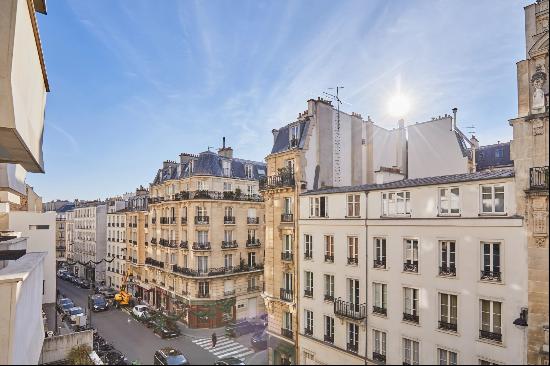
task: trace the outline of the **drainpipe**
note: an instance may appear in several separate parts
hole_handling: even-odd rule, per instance
[[[451,130],[454,131],[456,130],[456,124],[457,126],[456,122],[457,114],[457,109],[456,107],[452,109],[453,113],[452,127]]]
[[[365,296],[367,307],[367,315],[368,313],[368,269],[369,265],[368,244],[368,227],[367,223],[368,215],[368,192],[364,190],[365,196],[365,221],[364,219],[365,227],[365,246],[366,250],[365,255],[365,280],[366,278],[365,287]],[[368,358],[367,354],[368,344],[368,314],[365,323],[365,355],[364,357],[365,365],[368,365]]]

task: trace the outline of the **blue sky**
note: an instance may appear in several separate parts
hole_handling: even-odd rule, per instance
[[[343,85],[344,110],[357,112],[390,129],[397,123],[388,113],[387,100],[400,88],[411,100],[412,107],[405,119],[407,123],[422,122],[458,107],[459,127],[474,125],[482,145],[510,140],[512,132],[507,122],[517,114],[515,63],[525,57],[523,8],[529,1],[322,1],[60,1],[48,2],[48,16],[38,16],[51,90],[47,100],[44,145],[46,174],[29,174],[27,180],[44,199],[93,199],[132,191],[141,184],[149,185],[163,160],[176,159],[180,152],[196,153],[219,146],[224,135],[238,157],[261,161],[269,153],[272,141],[271,130],[291,122],[306,106],[307,99],[319,96],[330,87]]]

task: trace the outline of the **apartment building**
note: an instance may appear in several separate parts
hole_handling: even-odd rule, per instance
[[[127,207],[125,211],[127,227],[126,230],[126,251],[127,255],[126,262],[126,266],[128,278],[127,288],[129,292],[138,298],[144,299],[144,301],[149,302],[149,295],[151,287],[143,281],[146,252],[146,248],[148,233],[148,207],[149,191],[142,186],[136,189],[135,195],[128,198]]]
[[[206,151],[197,155],[181,154],[179,162],[165,161],[150,187],[148,236],[144,271],[140,286],[144,287],[151,286],[147,299],[156,306],[181,313],[183,320],[192,328],[218,327],[231,320],[257,317],[265,311],[260,296],[263,284],[264,203],[258,192],[258,180],[265,175],[266,169],[263,163],[234,158],[231,147],[226,147],[224,143],[217,153]]]
[[[68,213],[74,209],[74,204],[68,203],[59,207],[55,210],[56,214],[55,235],[56,259],[56,268],[58,268],[66,263],[67,259],[67,250],[70,228],[67,223]]]
[[[378,126],[368,117],[366,121],[357,113],[347,114],[334,108],[330,102],[320,99],[308,101],[308,109],[298,115],[297,120],[277,130],[273,130],[274,141],[271,153],[267,157],[267,177],[260,185],[266,208],[266,223],[265,270],[266,282],[263,296],[269,316],[269,364],[298,363],[296,340],[302,314],[297,312],[298,295],[297,290],[302,272],[297,270],[302,259],[298,254],[297,239],[301,237],[297,219],[301,216],[298,197],[301,192],[329,186],[338,187],[402,179],[406,174],[406,140],[403,120],[395,130],[387,130]],[[319,210],[327,210],[321,203]]]
[[[73,268],[75,275],[89,280],[93,282],[101,282],[106,280],[106,265],[104,260],[107,253],[106,237],[107,221],[107,203],[99,201],[92,201],[88,202],[78,202],[75,207],[74,212],[74,227],[72,255],[75,263]]]
[[[366,229],[366,194],[362,189],[339,189],[337,193],[321,195],[306,193],[300,197],[300,213],[299,224],[300,238],[296,255],[302,258],[298,269],[301,279],[297,290],[298,310],[301,320],[296,331],[301,364],[365,364],[366,360],[367,276]]]
[[[122,209],[117,211],[109,212],[107,214],[106,243],[107,241],[106,268],[106,285],[107,285],[116,289],[120,289],[126,269],[126,249],[127,251],[126,238],[127,233],[126,224],[126,209]]]

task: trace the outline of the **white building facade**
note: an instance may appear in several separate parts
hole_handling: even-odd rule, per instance
[[[505,170],[403,181],[369,188],[367,199],[368,320],[367,333],[367,356],[374,362],[392,364],[520,364],[525,364],[525,329],[513,324],[527,305],[526,238],[523,232],[523,218],[517,215],[513,170]]]
[[[107,244],[106,269],[106,285],[107,285],[116,289],[120,289],[126,269],[126,217],[125,210],[120,210],[115,212],[108,212],[107,217],[106,240]]]

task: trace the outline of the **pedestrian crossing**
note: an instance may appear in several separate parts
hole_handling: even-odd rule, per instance
[[[192,340],[192,342],[216,356],[217,358],[232,357],[238,358],[242,360],[247,356],[255,352],[237,342],[232,339],[225,336],[220,336],[217,340],[216,347],[212,348],[212,342],[211,338],[201,338]]]

